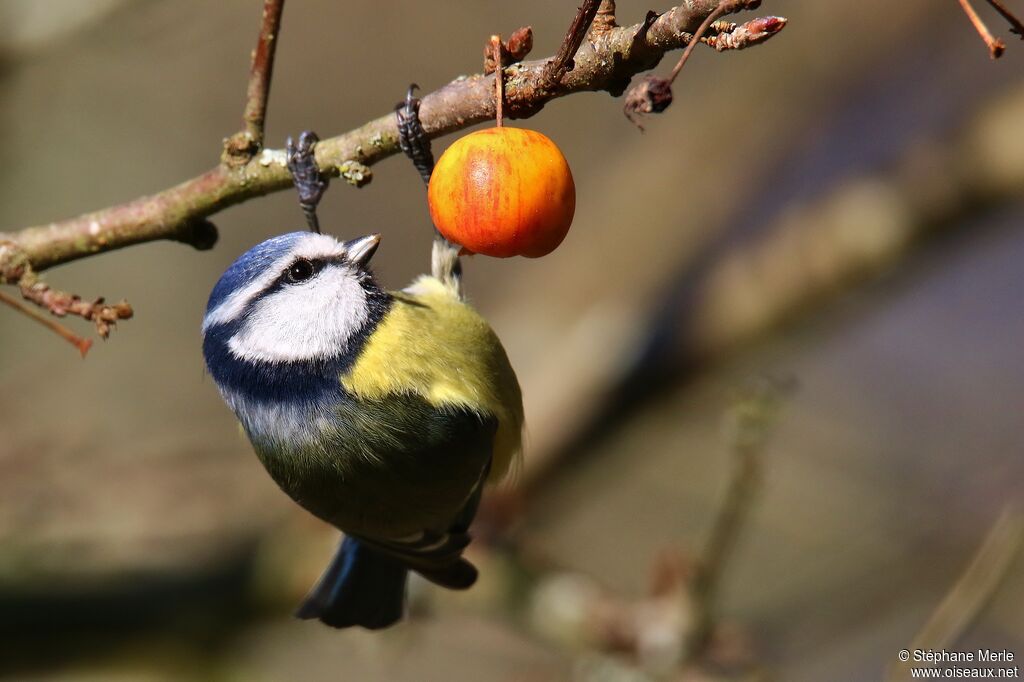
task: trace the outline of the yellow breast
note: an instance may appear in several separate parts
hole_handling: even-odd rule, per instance
[[[394,293],[394,304],[369,339],[356,363],[342,378],[343,387],[357,397],[376,400],[395,394],[415,392],[437,407],[456,406],[498,418],[490,480],[497,481],[506,473],[520,452],[523,421],[522,399],[517,379],[499,339],[484,319],[457,297],[456,293],[432,277],[422,277],[406,292]]]

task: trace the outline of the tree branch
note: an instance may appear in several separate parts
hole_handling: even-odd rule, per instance
[[[76,347],[84,359],[93,342],[78,336],[64,326],[39,312],[33,308],[26,306],[0,290],[0,301],[54,332],[59,336]]]
[[[970,4],[968,0],[959,0],[961,7],[984,42],[989,50],[991,59],[998,59],[1003,53],[1006,47],[1004,42],[1000,39],[993,36],[987,27]]]
[[[677,63],[674,67],[668,79],[670,86],[675,80],[692,53],[697,44],[701,41],[713,22],[720,16],[730,10],[730,5],[742,4],[735,2],[731,3],[724,1],[707,16],[694,34],[694,38],[686,47]]]
[[[282,150],[264,150],[248,162],[235,168],[224,163],[175,187],[116,206],[66,220],[27,228],[0,236],[0,281],[17,282],[27,265],[37,271],[102,252],[159,239],[173,239],[201,247],[209,245],[210,232],[204,219],[219,210],[292,185]],[[552,99],[580,91],[606,91],[618,97],[634,75],[655,67],[666,52],[684,47],[692,38],[692,33],[719,4],[716,0],[691,0],[650,21],[627,27],[612,27],[584,43],[574,57],[575,67],[564,74],[555,86],[546,85],[547,58],[512,65],[507,70],[505,113],[509,118],[526,118],[537,113]],[[426,135],[433,139],[495,117],[493,76],[478,75],[456,80],[423,97],[420,115]],[[316,148],[317,161],[323,173],[337,176],[348,163],[369,166],[400,151],[395,116],[390,112],[342,135],[320,141]],[[761,0],[745,0],[737,10],[757,7]]]
[[[761,483],[763,454],[777,427],[781,410],[796,388],[795,382],[791,377],[781,378],[762,376],[743,387],[737,401],[726,414],[725,429],[734,458],[734,468],[725,497],[717,512],[708,538],[690,582],[696,612],[694,626],[689,634],[687,650],[692,657],[706,650],[719,616],[719,591],[723,576],[749,520]]]
[[[105,339],[119,320],[130,319],[134,314],[131,306],[125,300],[115,304],[106,304],[102,297],[90,302],[83,300],[77,295],[54,289],[48,284],[39,280],[33,272],[29,271],[19,279],[19,287],[24,298],[49,311],[54,315],[61,317],[71,314],[93,322],[99,335]]]
[[[953,645],[974,621],[990,601],[1004,579],[1024,541],[1024,517],[1014,507],[1006,507],[987,534],[970,563],[909,646],[908,650],[945,649]],[[907,679],[909,663],[905,662],[890,666],[886,679],[892,681]]]
[[[564,74],[575,66],[573,58],[577,52],[593,22],[601,5],[600,0],[584,0],[573,20],[560,47],[559,51],[553,59],[548,62],[544,72],[545,85],[549,87],[555,86]]]
[[[276,49],[276,43],[279,33],[284,0],[265,0],[262,17],[262,23],[256,49],[252,52],[252,60],[248,84],[246,104],[243,115],[244,129],[225,141],[223,162],[233,165],[240,165],[248,162],[263,147],[265,117]]]
[[[1003,5],[1000,0],[986,0],[1011,26],[1011,32],[1016,34],[1024,41],[1024,23]]]
[[[146,216],[150,216],[157,227],[170,226],[171,230],[155,232],[161,237],[186,242],[198,249],[210,249],[217,240],[216,228],[201,216],[192,216],[186,211],[177,220],[171,191],[51,226],[70,228],[70,232],[95,238],[96,242],[87,248],[98,253],[111,238],[117,240],[119,230],[143,227]],[[25,299],[59,317],[72,314],[93,322],[99,335],[106,340],[117,321],[132,318],[133,310],[126,301],[111,305],[105,304],[103,297],[91,302],[82,300],[80,296],[55,289],[40,280],[35,271],[40,268],[24,250],[21,244],[3,239],[0,234],[0,283],[17,283]],[[243,120],[244,129],[225,141],[222,157],[222,168],[247,164],[263,144],[264,125],[277,37],[285,0],[265,0],[261,29],[256,48],[253,52]],[[47,326],[78,347],[84,357],[92,342],[78,337],[62,326],[22,306],[5,295],[3,301]],[[145,230],[140,230],[136,240],[147,241]],[[102,233],[104,225],[115,228],[110,235]]]

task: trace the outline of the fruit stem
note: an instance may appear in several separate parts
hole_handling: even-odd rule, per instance
[[[494,58],[495,66],[495,76],[496,84],[495,88],[496,110],[496,127],[503,127],[503,107],[504,89],[503,76],[502,53],[502,44],[500,35],[492,35],[490,40]]]
[[[735,11],[731,5],[725,0],[721,0],[718,5],[705,19],[687,45],[681,57],[673,69],[668,79],[670,86],[674,81],[690,56],[696,46],[714,21],[727,11]]]

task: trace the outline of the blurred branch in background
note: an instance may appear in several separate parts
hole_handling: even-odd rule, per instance
[[[599,374],[585,379],[594,387],[583,402],[577,393],[564,395],[573,405],[551,405],[560,422],[542,439],[535,437],[518,487],[506,494],[514,499],[492,499],[497,517],[529,505],[528,500],[559,488],[561,478],[594,443],[684,374],[704,368],[775,327],[818,309],[842,292],[891,268],[927,240],[967,223],[967,217],[1018,201],[1024,194],[1024,137],[1019,134],[1020,121],[1024,119],[1024,88],[1018,87],[980,105],[978,112],[959,132],[947,139],[930,139],[911,145],[893,167],[845,180],[818,199],[788,209],[774,218],[756,238],[710,244],[704,255],[687,264],[662,290],[660,308],[643,324],[622,354],[636,359],[629,366],[591,363],[579,370]],[[546,397],[557,403],[555,392]]]
[[[654,326],[670,325],[676,329],[677,355],[660,359],[676,369],[722,353],[852,284],[872,276],[892,266],[925,239],[967,223],[966,218],[1019,200],[1024,194],[1024,139],[1017,133],[1024,113],[1024,88],[1016,88],[983,105],[972,121],[950,138],[924,140],[910,146],[893,167],[871,175],[850,178],[815,201],[786,211],[775,220],[764,238],[734,248],[713,264],[692,300],[693,305],[671,306]],[[688,330],[688,338],[679,337]]]
[[[289,187],[292,183],[283,150],[265,150],[253,157],[262,141],[262,124],[282,6],[280,0],[267,0],[258,46],[254,52],[244,120],[246,128],[228,142],[221,164],[204,174],[156,194],[74,218],[0,235],[0,282],[17,283],[34,271],[127,246],[160,239],[171,239],[210,249],[216,239],[216,231],[206,218],[220,210],[258,196]],[[529,61],[508,68],[505,110],[510,118],[526,118],[538,113],[549,100],[581,91],[606,91],[617,97],[635,74],[655,67],[666,52],[689,45],[697,28],[720,4],[712,0],[695,0],[645,22],[627,27],[614,27],[613,4],[606,1],[601,25],[572,57],[571,71],[567,59]],[[459,78],[422,98],[420,117],[428,139],[460,130],[495,116],[494,75]],[[320,171],[331,176],[343,175],[356,163],[361,169],[400,151],[396,118],[389,113],[345,134],[318,142],[315,152]],[[784,21],[775,21],[755,36],[747,29],[743,41],[721,41],[738,49],[763,42],[783,28]],[[727,0],[728,11],[757,8],[761,0]],[[571,29],[563,50],[567,55],[582,39]],[[597,9],[589,3],[586,15],[572,25],[589,25]]]
[[[993,525],[965,571],[954,585],[908,648],[910,651],[923,650],[937,651],[950,649],[975,620],[996,592],[1024,541],[1024,517],[1015,509],[1006,507]],[[914,664],[909,661],[890,666],[886,679],[892,682],[910,678],[909,670]]]
[[[744,388],[725,418],[726,438],[735,459],[733,477],[702,554],[691,586],[699,609],[697,623],[691,635],[690,651],[700,651],[706,647],[716,624],[716,606],[723,575],[749,517],[761,478],[761,457],[776,427],[783,404],[796,388],[796,380],[763,377]]]
[[[750,674],[756,667],[739,632],[722,622],[717,603],[735,549],[750,518],[760,485],[762,456],[776,429],[782,408],[796,386],[793,381],[762,377],[742,387],[724,419],[724,438],[733,457],[733,468],[726,492],[713,520],[706,544],[697,557],[689,557],[675,550],[666,550],[652,561],[650,595],[636,600],[613,593],[585,575],[548,569],[536,582],[531,599],[530,627],[542,636],[585,651],[628,656],[642,673],[665,675],[683,668],[695,673],[706,666],[729,671],[728,677]],[[527,547],[521,560],[536,564],[536,559]]]

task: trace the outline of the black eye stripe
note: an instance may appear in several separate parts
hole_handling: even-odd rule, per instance
[[[345,254],[311,258],[300,258],[295,260],[306,260],[314,265],[314,277],[324,269],[331,266],[339,266],[347,270],[349,276],[354,276],[359,284],[368,295],[370,299],[388,302],[391,298],[378,287],[370,273],[363,269],[354,267]],[[288,266],[282,269],[277,277],[269,284],[245,302],[243,311],[233,318],[230,324],[237,324],[242,320],[263,300],[286,288],[295,286],[302,282],[294,283],[288,280],[288,270],[296,261],[292,261]]]

